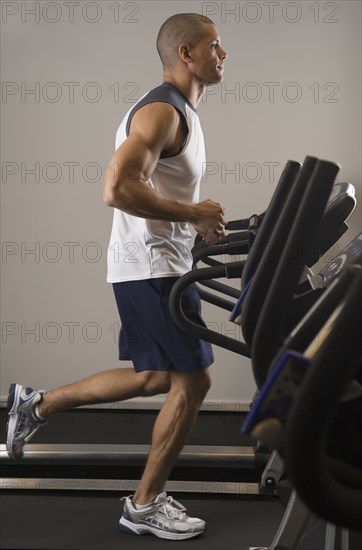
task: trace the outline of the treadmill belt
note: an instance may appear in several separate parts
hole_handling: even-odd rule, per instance
[[[241,497],[199,495],[175,494],[175,498],[187,507],[189,515],[203,518],[207,523],[207,530],[202,536],[182,541],[170,541],[157,538],[151,535],[141,536],[133,536],[118,531],[118,521],[121,513],[120,494],[109,495],[86,491],[79,493],[64,492],[2,491],[1,500],[0,549],[41,550],[148,550],[164,548],[209,550],[245,550],[252,546],[256,547],[270,544],[286,507],[279,500]],[[321,550],[324,546],[325,527],[322,521],[314,520],[303,540],[298,546],[298,550]]]

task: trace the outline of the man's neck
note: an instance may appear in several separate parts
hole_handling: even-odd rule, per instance
[[[169,74],[164,74],[164,81],[174,85],[184,94],[196,110],[204,94],[206,87],[205,85],[201,85],[195,82],[188,82],[181,79],[176,78]]]

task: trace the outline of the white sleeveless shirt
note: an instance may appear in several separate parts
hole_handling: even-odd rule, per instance
[[[192,256],[190,250],[191,235],[188,223],[145,219],[130,215],[115,207],[111,235],[107,255],[107,282],[111,283],[134,280],[175,276],[180,276],[192,269]],[[154,102],[166,102],[171,104],[177,109],[187,126],[188,134],[182,151],[174,157],[160,158],[148,184],[170,198],[187,203],[199,203],[200,184],[204,173],[205,161],[204,137],[196,110],[178,88],[169,83],[164,83],[146,94],[128,111],[118,129],[116,136],[116,150],[127,137],[132,117],[137,110],[146,104]]]

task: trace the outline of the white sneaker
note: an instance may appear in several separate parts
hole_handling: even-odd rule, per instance
[[[119,521],[119,529],[127,533],[137,535],[152,534],[160,538],[176,540],[180,540],[195,537],[203,533],[206,528],[206,523],[202,519],[189,517],[186,513],[186,508],[184,507],[165,492],[162,492],[147,508],[137,509],[133,504],[131,496],[122,498],[121,501],[124,501],[123,515]]]
[[[35,413],[36,404],[40,402],[43,395],[47,392],[44,390],[37,390],[17,384],[10,384],[7,406],[8,410],[7,437],[7,441],[6,446],[9,457],[15,459],[21,459],[24,455],[23,449],[26,444],[42,424],[46,424],[47,420],[42,420],[37,417]]]

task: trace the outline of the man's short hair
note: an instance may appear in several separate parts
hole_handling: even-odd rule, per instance
[[[181,44],[185,43],[191,46],[197,45],[204,33],[204,25],[215,25],[213,21],[207,17],[203,15],[195,13],[183,13],[176,14],[168,18],[162,25],[159,31],[156,44],[158,52],[164,67],[173,68],[179,58],[178,48]]]

